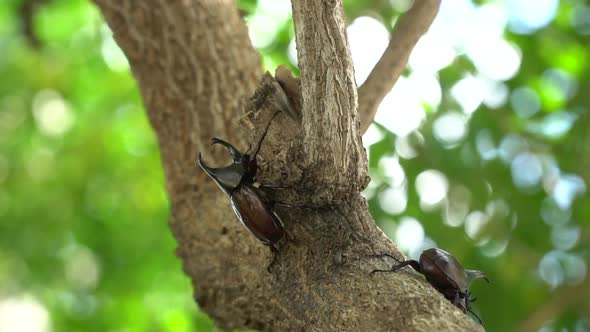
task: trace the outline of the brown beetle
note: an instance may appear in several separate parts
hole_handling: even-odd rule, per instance
[[[285,235],[283,224],[277,214],[270,208],[271,202],[266,199],[260,189],[254,186],[257,170],[257,156],[272,121],[278,112],[272,117],[256,146],[252,155],[247,152],[243,154],[231,144],[218,138],[212,138],[212,144],[220,144],[227,148],[234,161],[231,165],[219,168],[212,168],[206,165],[199,152],[198,164],[217,184],[230,198],[232,208],[241,223],[259,240],[264,244],[270,247],[274,255],[273,260],[268,267],[269,272],[278,251],[278,243]]]
[[[449,253],[439,248],[431,248],[422,252],[419,261],[413,260],[400,261],[390,254],[382,254],[399,262],[400,263],[387,270],[375,270],[370,273],[379,272],[394,272],[408,265],[425,276],[428,282],[451,302],[465,313],[470,312],[482,324],[481,319],[471,309],[471,303],[475,301],[475,298],[471,298],[469,288],[474,279],[482,278],[489,282],[487,277],[482,271],[464,269],[457,259]]]

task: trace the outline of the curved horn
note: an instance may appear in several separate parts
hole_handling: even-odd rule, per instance
[[[225,141],[218,138],[214,137],[211,142],[211,144],[219,144],[227,148],[235,163],[236,162],[242,162],[244,155],[232,145],[229,143]]]
[[[481,278],[485,279],[488,283],[490,282],[487,276],[482,271],[476,270],[465,270],[467,277],[468,284],[471,284],[472,281],[476,279]]]
[[[244,170],[243,166],[235,163],[226,167],[218,168],[213,168],[208,166],[202,159],[201,153],[199,153],[198,159],[198,163],[201,168],[213,179],[223,192],[230,196],[233,191],[240,183],[244,174]]]

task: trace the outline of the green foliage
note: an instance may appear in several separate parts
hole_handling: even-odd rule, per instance
[[[174,254],[175,243],[166,225],[169,212],[157,143],[142,106],[140,96],[126,62],[95,7],[86,0],[50,0],[36,11],[32,21],[41,46],[32,48],[24,33],[20,0],[0,1],[0,132],[0,331],[8,308],[28,313],[20,325],[45,322],[55,331],[215,331],[213,323],[193,304],[191,286]],[[590,8],[581,1],[561,1],[553,18],[533,28],[511,20],[498,34],[520,57],[516,74],[485,81],[495,88],[499,102],[479,101],[472,108],[467,100],[478,92],[469,88],[481,83],[483,65],[474,50],[457,47],[451,61],[431,73],[440,88],[440,97],[430,97],[426,83],[413,90],[423,114],[422,123],[406,133],[395,132],[395,125],[413,110],[384,104],[379,114],[397,114],[391,118],[381,116],[365,136],[372,181],[365,193],[375,220],[405,252],[416,259],[422,249],[436,245],[454,254],[466,267],[486,271],[493,283],[476,283],[472,289],[478,300],[474,306],[489,331],[519,330],[532,317],[534,329],[582,331],[590,330],[588,265],[590,214],[589,106],[590,102],[588,73]],[[276,66],[285,62],[293,67],[293,28],[286,1],[238,1],[267,69],[273,72]],[[349,21],[368,15],[390,32],[397,15],[407,7],[407,1],[344,1]],[[480,8],[498,8],[496,1],[456,2],[454,7],[473,10],[454,20],[464,25],[441,36],[451,38],[475,27],[478,22],[471,19]],[[409,83],[425,69],[413,63],[395,88]],[[479,30],[480,47],[497,40]],[[444,54],[434,52],[427,59],[439,60]],[[499,75],[510,56],[491,75]],[[489,53],[503,55],[501,48],[490,48]],[[537,312],[547,313],[538,322]]]
[[[51,1],[40,9],[34,17],[35,29],[42,45],[39,49],[31,48],[21,33],[17,2],[0,4],[0,14],[11,19],[0,21],[0,72],[4,78],[0,83],[0,296],[5,302],[40,303],[46,308],[54,331],[215,331],[213,323],[197,310],[192,299],[190,281],[182,274],[179,260],[174,257],[175,244],[167,225],[169,211],[157,142],[146,117],[136,85],[124,62],[115,56],[118,52],[97,9],[87,1]],[[43,314],[38,312],[29,319],[43,322]]]

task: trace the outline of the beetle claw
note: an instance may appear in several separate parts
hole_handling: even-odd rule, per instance
[[[374,270],[370,272],[371,275],[377,272],[393,272],[390,270],[382,270],[376,269],[378,270]]]
[[[271,269],[271,267],[275,264],[277,256],[278,256],[278,247],[277,249],[274,245],[270,245],[270,248],[273,255],[273,257],[270,264],[267,267],[267,271],[272,274]]]
[[[264,184],[259,184],[258,188],[265,189],[288,189],[293,188],[290,186],[272,185]]]

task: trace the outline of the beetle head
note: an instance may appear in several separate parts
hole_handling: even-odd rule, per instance
[[[229,195],[242,183],[254,183],[258,167],[256,158],[272,121],[278,115],[278,110],[271,118],[267,125],[252,154],[247,153],[242,153],[229,143],[218,138],[212,138],[212,144],[219,144],[227,148],[233,160],[231,165],[225,167],[215,168],[210,167],[203,161],[200,152],[198,159],[198,164],[218,185],[222,191]]]
[[[203,161],[200,152],[199,155],[198,162],[200,167],[216,182],[222,191],[229,195],[240,183],[244,177],[252,167],[250,157],[248,154],[243,154],[232,145],[218,138],[212,138],[212,144],[220,144],[227,148],[233,160],[232,164],[226,167],[214,168],[210,167]]]
[[[239,185],[242,178],[245,173],[242,166],[238,164],[233,164],[225,167],[219,168],[212,168],[206,165],[202,159],[200,152],[198,162],[200,167],[215,181],[222,191],[231,196],[231,192]]]

